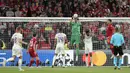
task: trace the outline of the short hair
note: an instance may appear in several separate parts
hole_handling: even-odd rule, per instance
[[[115,27],[115,32],[120,32],[120,28],[119,27]]]
[[[112,22],[111,18],[110,20],[109,18],[108,21]]]
[[[60,26],[59,31],[59,32],[63,32],[63,30]]]
[[[86,29],[85,32],[87,36],[89,36],[90,30],[88,29]]]
[[[36,33],[33,33],[33,37],[36,37]]]
[[[16,32],[21,32],[22,30],[22,29],[19,25],[16,29]]]

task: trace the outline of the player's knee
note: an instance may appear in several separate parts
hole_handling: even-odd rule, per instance
[[[17,56],[13,56],[13,61],[16,57]]]
[[[39,60],[39,57],[36,57],[36,60]]]

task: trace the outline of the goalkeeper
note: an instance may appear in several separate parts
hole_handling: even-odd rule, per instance
[[[71,36],[71,45],[77,44],[76,45],[76,63],[78,60],[79,50],[80,36],[80,29],[81,23],[80,23],[78,18],[78,14],[74,14],[72,17],[72,21],[71,19],[70,24],[72,28],[71,33],[72,33]]]

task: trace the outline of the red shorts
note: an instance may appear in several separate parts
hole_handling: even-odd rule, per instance
[[[37,53],[33,50],[35,49],[29,49],[29,53],[32,58],[38,57]]]

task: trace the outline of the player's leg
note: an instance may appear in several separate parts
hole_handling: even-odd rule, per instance
[[[65,44],[61,45],[61,51],[63,59],[63,69],[65,66],[65,54],[64,45]]]
[[[16,57],[14,54],[13,56],[6,60],[6,62],[14,61],[14,60]]]
[[[88,53],[90,54],[90,59],[91,67],[93,67],[92,56],[92,52]]]
[[[114,57],[114,51],[113,47],[114,49],[113,45],[110,45],[110,49],[112,54],[111,59]]]
[[[53,69],[54,65],[56,58],[58,54],[56,53],[55,52],[52,63],[52,67]]]
[[[92,60],[93,62],[92,58],[92,54],[93,50],[92,51],[93,46],[92,43],[93,42],[89,43],[88,47],[89,45],[89,51],[90,57],[91,67],[93,67],[93,63]]]
[[[87,44],[88,43],[84,42],[85,48],[86,60],[86,66],[88,67],[89,66],[88,61],[88,51]]]
[[[31,67],[34,62],[34,58],[31,58],[30,61],[29,67]]]
[[[88,61],[88,53],[86,53],[86,66],[88,67],[89,66]]]
[[[122,58],[123,52],[122,47],[119,47],[119,60],[118,69],[122,68],[120,67],[122,63]]]
[[[110,44],[111,37],[108,37],[107,40],[107,44],[108,44],[112,54],[111,59],[114,58],[114,51],[113,47],[114,49],[113,45]]]
[[[76,50],[76,61],[78,61],[79,51],[79,46],[80,40],[80,36],[79,35],[75,38]]]
[[[114,46],[114,56],[113,63],[115,67],[114,69],[117,69],[117,57],[118,51],[117,47]]]
[[[14,61],[15,57],[16,59],[17,52],[17,48],[16,50],[15,46],[13,46],[12,53],[12,57],[10,57],[10,58],[6,60],[6,62],[13,61]]]
[[[20,71],[25,71],[21,68],[22,64],[22,54],[19,58],[18,65],[18,67]]]
[[[36,56],[36,66],[38,67],[40,62],[39,58],[40,57]]]
[[[13,56],[4,61],[3,66],[6,66],[6,63],[12,61],[14,61],[16,57],[16,55],[12,54]]]
[[[17,53],[17,51],[13,45],[12,53],[12,57],[11,57],[4,61],[4,66],[5,66],[7,62],[14,61],[16,57]]]
[[[59,49],[59,45],[57,43],[56,47],[55,52],[52,63],[52,69],[54,66],[54,64],[57,56],[60,50]]]

